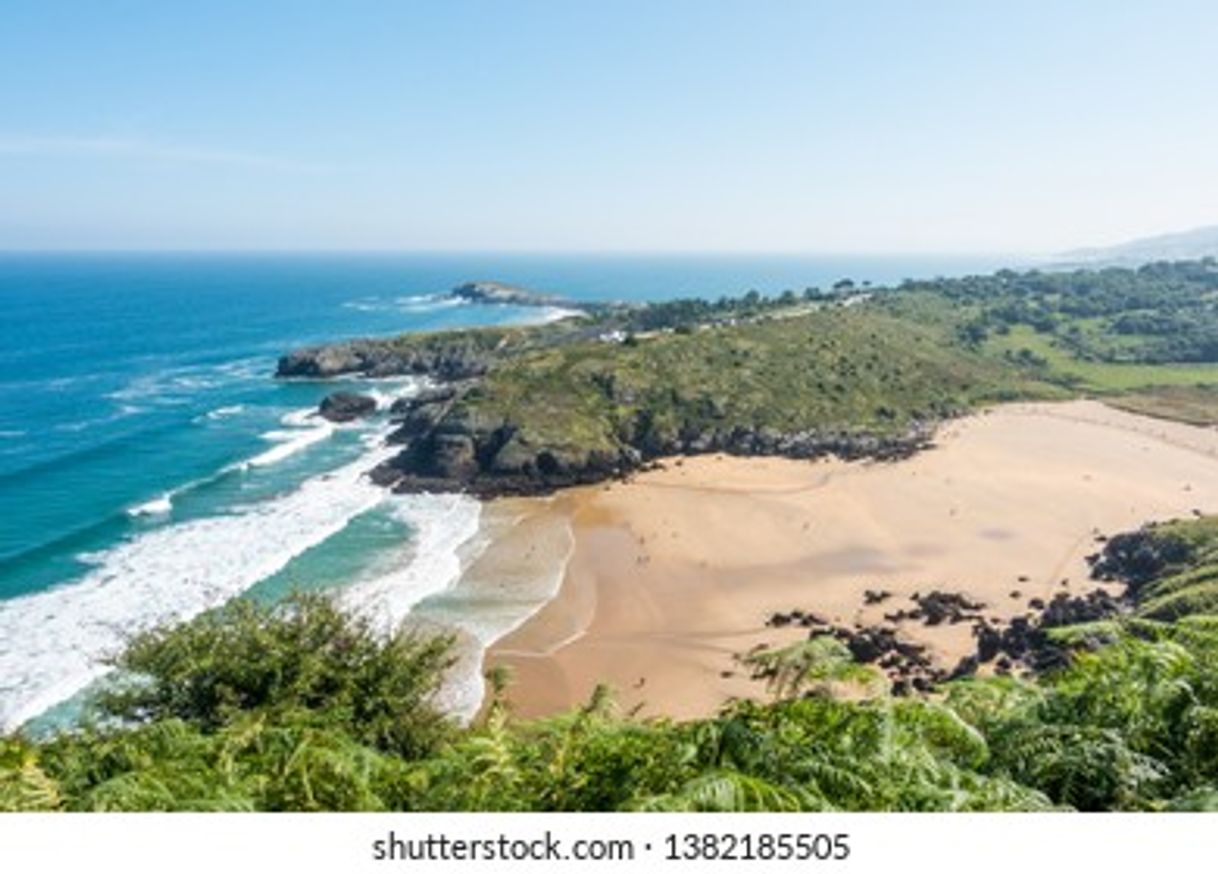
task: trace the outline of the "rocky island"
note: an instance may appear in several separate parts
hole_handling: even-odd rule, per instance
[[[452,289],[451,296],[474,303],[531,306],[551,306],[569,308],[580,308],[579,303],[560,296],[541,293],[524,287],[496,281],[474,281],[461,284]]]

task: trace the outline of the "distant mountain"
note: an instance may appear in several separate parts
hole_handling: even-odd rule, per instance
[[[1154,261],[1169,260],[1191,260],[1211,256],[1218,257],[1218,225],[1139,239],[1108,247],[1084,248],[1062,253],[1055,260],[1058,266],[1135,266]]]

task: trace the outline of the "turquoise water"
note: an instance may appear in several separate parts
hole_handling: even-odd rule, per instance
[[[844,277],[881,283],[914,276],[981,271],[1000,266],[1001,259],[456,255],[34,255],[0,254],[0,726],[15,724],[75,692],[103,670],[97,659],[121,645],[122,636],[157,621],[187,616],[243,593],[274,600],[290,589],[366,583],[377,591],[406,586],[391,597],[397,611],[451,582],[452,558],[421,554],[411,543],[428,525],[442,529],[425,541],[447,550],[477,522],[477,504],[405,502],[384,495],[358,476],[376,461],[383,419],[336,429],[306,415],[334,384],[272,380],[276,356],[295,346],[345,337],[536,319],[537,310],[460,304],[444,295],[455,283],[488,277],[583,299],[652,299],[824,286]],[[377,390],[385,401],[413,387],[403,379],[374,385],[350,380],[344,387]]]

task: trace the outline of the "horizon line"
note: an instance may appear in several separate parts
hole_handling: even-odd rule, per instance
[[[429,255],[470,255],[571,257],[592,256],[812,257],[821,258],[849,257],[966,258],[1010,258],[1033,259],[1059,257],[1065,253],[1019,250],[946,250],[858,249],[823,250],[771,249],[711,249],[559,248],[431,247],[409,248],[378,247],[111,247],[67,246],[14,247],[0,245],[0,255]]]

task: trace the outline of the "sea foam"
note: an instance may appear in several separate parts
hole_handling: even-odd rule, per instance
[[[274,465],[332,436],[336,428],[332,423],[322,420],[321,424],[315,424],[309,427],[286,430],[272,430],[261,435],[262,439],[276,444],[274,447],[233,465],[232,469],[243,470]]]
[[[345,302],[342,307],[363,312],[396,312],[414,314],[422,314],[467,305],[469,301],[446,293],[399,296],[393,298],[367,297]]]
[[[130,508],[127,512],[131,517],[168,515],[172,510],[173,492],[166,492],[158,497]]]
[[[414,531],[407,560],[351,589],[350,601],[395,625],[419,599],[452,584],[461,570],[455,549],[478,529],[479,504],[463,496],[393,496],[367,479],[366,472],[398,451],[383,444],[389,428],[381,425],[362,437],[367,450],[357,461],[313,477],[282,498],[233,508],[230,513],[159,527],[107,550],[77,556],[89,569],[79,580],[45,591],[0,602],[0,731],[11,729],[73,695],[110,669],[104,660],[120,651],[131,635],[150,627],[186,619],[227,601],[283,568],[291,559],[341,531],[353,518],[387,500]],[[272,449],[223,470],[241,470],[274,464],[330,436],[336,427],[307,407],[282,416],[283,429],[265,432],[262,439],[277,443]],[[133,516],[159,515],[171,511],[174,497],[193,484],[187,484],[127,510]],[[424,381],[402,377],[385,397],[387,401],[417,392]]]
[[[337,533],[354,517],[388,499],[385,491],[369,482],[363,473],[393,454],[393,448],[378,448],[352,463],[308,481],[282,498],[235,509],[232,513],[159,528],[92,556],[93,566],[77,582],[0,603],[0,730],[10,729],[72,695],[109,669],[103,660],[121,650],[129,635],[162,623],[183,620],[224,603],[282,568],[291,558]],[[402,603],[398,598],[388,598],[387,603]]]
[[[482,665],[484,651],[516,629],[549,602],[559,591],[575,542],[569,519],[561,514],[545,513],[513,514],[495,506],[483,514],[479,536],[462,545],[465,567],[456,584],[421,601],[410,612],[420,622],[459,631],[458,661],[447,674],[438,702],[444,709],[465,721],[475,717],[484,700]]]
[[[481,505],[477,500],[460,494],[420,494],[391,496],[394,514],[411,527],[411,538],[404,554],[389,567],[368,578],[355,582],[342,593],[342,603],[369,616],[383,629],[395,629],[415,605],[427,597],[450,588],[460,577],[462,565],[458,549],[478,533]]]
[[[280,423],[287,427],[307,427],[315,423],[318,417],[317,408],[309,407],[292,411],[281,417]]]
[[[123,388],[104,394],[107,399],[123,402],[149,403],[170,406],[184,403],[201,392],[206,392],[259,381],[263,378],[268,365],[264,358],[251,357],[227,362],[217,365],[194,365],[167,368],[132,378]]]
[[[241,414],[245,411],[245,406],[241,404],[220,406],[204,415],[207,420],[218,420],[227,418]]]

